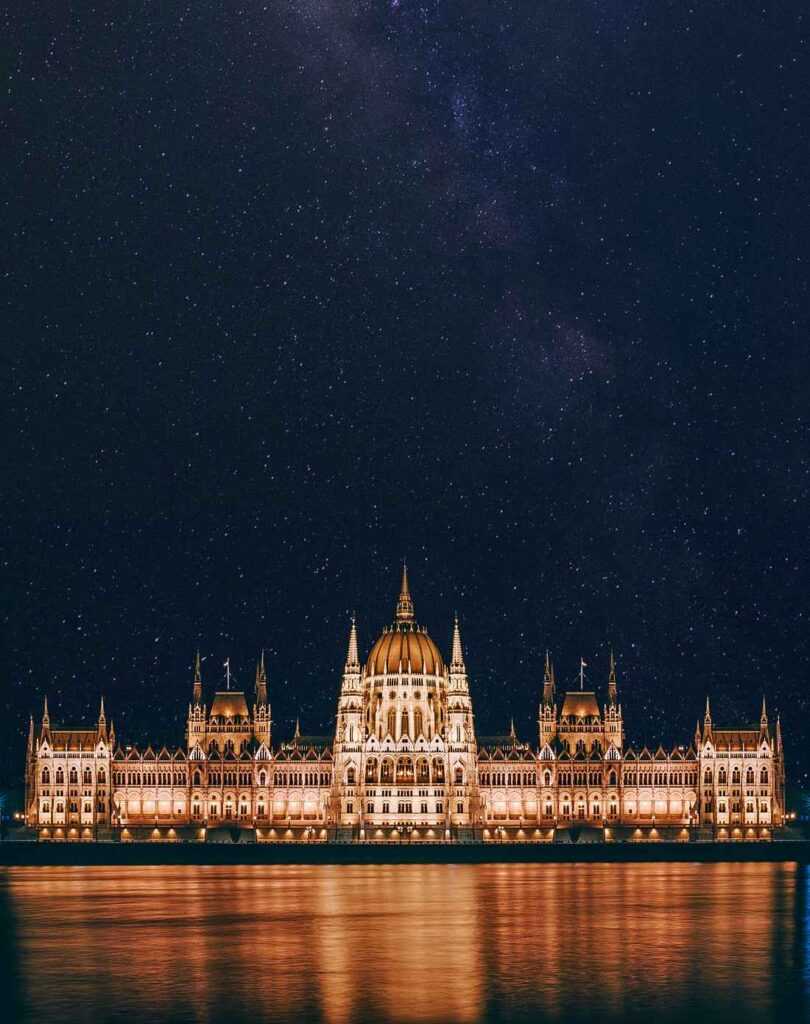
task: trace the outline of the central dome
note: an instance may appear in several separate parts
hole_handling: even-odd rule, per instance
[[[365,670],[367,675],[379,675],[410,671],[417,674],[444,675],[444,663],[440,651],[425,629],[415,623],[413,604],[409,590],[407,568],[403,566],[402,586],[397,605],[396,621],[382,633],[370,651]]]

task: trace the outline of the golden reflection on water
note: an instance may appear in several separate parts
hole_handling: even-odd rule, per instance
[[[0,874],[14,965],[10,975],[20,1018],[43,1021],[113,1020],[208,1021],[220,1020],[434,1022],[669,1019],[760,1020],[794,1019],[806,985],[803,913],[796,901],[806,886],[804,872],[789,864],[452,865],[67,868],[8,869]]]

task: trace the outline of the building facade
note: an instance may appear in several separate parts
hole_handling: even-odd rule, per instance
[[[274,745],[264,656],[257,665],[254,693],[222,689],[205,703],[199,654],[196,661],[184,744],[172,750],[121,746],[102,705],[93,729],[52,727],[46,698],[40,729],[30,723],[26,760],[26,821],[45,840],[137,839],[207,841],[565,841],[582,836],[605,841],[769,838],[784,823],[784,761],[780,720],[772,730],[763,700],[758,726],[727,729],[715,726],[709,702],[690,742],[670,748],[636,749],[626,744],[615,662],[611,656],[605,701],[584,687],[558,694],[553,665],[546,654],[539,705],[537,744],[521,742],[514,731],[490,738],[477,735],[458,619],[453,624],[449,662],[416,617],[405,569],[394,617],[361,663],[356,625],[352,620],[339,695],[334,736],[303,736],[297,725],[292,739]]]

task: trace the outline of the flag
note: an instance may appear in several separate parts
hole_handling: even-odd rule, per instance
[[[583,668],[587,667],[587,664],[583,658],[581,656],[581,668]]]

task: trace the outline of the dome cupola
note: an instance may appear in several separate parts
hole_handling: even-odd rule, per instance
[[[403,565],[402,583],[397,603],[394,623],[386,628],[371,649],[365,668],[365,675],[377,675],[407,673],[441,676],[445,674],[444,662],[438,647],[429,636],[426,629],[416,623],[413,602],[409,588],[407,567]]]

